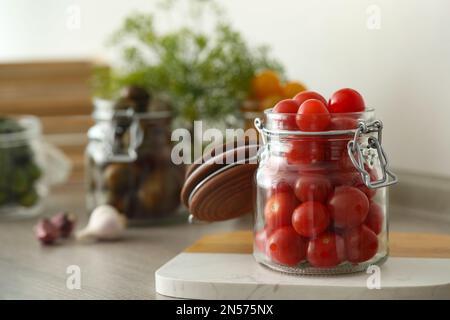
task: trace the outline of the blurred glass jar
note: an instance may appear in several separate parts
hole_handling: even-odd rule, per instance
[[[166,221],[173,218],[177,212],[180,204],[179,195],[184,175],[184,167],[175,165],[171,160],[171,112],[167,111],[136,112],[136,109],[120,109],[114,101],[98,99],[94,99],[94,112],[93,117],[96,123],[88,132],[89,142],[86,152],[87,166],[87,206],[89,211],[102,204],[108,204],[113,206],[127,217],[130,225],[138,225]]]
[[[49,186],[53,184],[63,182],[67,177],[70,171],[70,162],[63,153],[42,139],[41,124],[38,118],[31,116],[24,116],[19,119],[0,118],[0,218],[10,219],[31,217],[41,213],[44,198],[48,195]]]

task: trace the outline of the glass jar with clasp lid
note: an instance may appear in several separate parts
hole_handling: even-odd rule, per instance
[[[179,211],[179,196],[185,167],[174,165],[170,158],[172,145],[170,140],[171,130],[171,114],[169,110],[149,111],[136,112],[135,108],[126,108],[118,109],[116,102],[110,100],[94,99],[95,110],[93,116],[96,124],[88,131],[89,143],[86,150],[87,172],[87,204],[89,212],[100,204],[108,204],[113,206],[127,217],[130,225],[139,225],[158,222],[173,221]]]
[[[283,123],[295,122],[296,114],[278,113],[267,110],[262,120],[256,118],[255,125],[260,132],[263,143],[259,155],[259,163],[256,175],[256,194],[254,236],[254,257],[260,263],[276,270],[296,274],[331,274],[348,273],[365,270],[372,264],[382,264],[388,257],[388,186],[397,182],[397,178],[389,169],[386,155],[381,145],[381,139],[383,126],[381,121],[375,119],[375,111],[370,109],[363,112],[332,114],[332,121],[341,125],[327,131],[317,132],[307,132],[283,128]]]

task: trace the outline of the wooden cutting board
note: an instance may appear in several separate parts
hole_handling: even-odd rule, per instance
[[[180,298],[209,299],[409,299],[450,299],[450,235],[417,233],[390,233],[390,259],[379,269],[380,289],[369,289],[367,284],[372,274],[362,273],[334,276],[297,276],[276,272],[256,263],[252,255],[252,231],[238,231],[234,232],[208,235],[200,239],[155,272],[156,291],[161,295]]]
[[[402,233],[392,232],[389,236],[390,257],[413,257],[436,258],[450,258],[450,235],[438,234],[414,233]],[[186,249],[185,252],[194,253],[230,253],[251,254],[253,249],[252,237],[253,233],[250,231],[235,231],[235,232],[215,234],[205,236]]]

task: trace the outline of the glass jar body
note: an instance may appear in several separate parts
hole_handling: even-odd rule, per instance
[[[127,121],[117,121],[110,118],[97,119],[97,123],[89,132],[90,141],[86,149],[87,177],[87,207],[90,212],[98,205],[107,204],[114,206],[119,212],[124,214],[131,225],[137,225],[166,222],[171,220],[175,217],[180,205],[179,194],[183,179],[184,167],[175,165],[171,160],[170,117],[164,114],[153,114],[149,113],[134,116]],[[139,138],[131,138],[130,132],[136,128]],[[129,139],[139,139],[138,143],[134,143]]]
[[[41,136],[40,121],[36,118],[29,115],[18,120],[4,119],[0,120],[2,127],[7,126],[17,126],[17,130],[6,130],[9,132],[0,134],[0,218],[13,219],[32,217],[40,213],[42,208],[43,200],[48,193],[48,186],[46,182],[43,178],[45,157]]]
[[[364,182],[360,173],[353,164],[348,155],[347,143],[354,138],[351,133],[337,135],[303,136],[299,135],[269,136],[260,155],[259,167],[256,174],[256,195],[254,237],[254,257],[260,263],[276,270],[296,274],[335,274],[356,272],[366,270],[370,265],[383,263],[388,257],[388,227],[387,188],[371,189]],[[383,175],[379,162],[376,158],[367,155],[367,161],[364,165],[373,182]],[[359,141],[363,145],[368,141],[366,136]]]

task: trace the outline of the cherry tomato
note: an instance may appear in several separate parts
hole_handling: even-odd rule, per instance
[[[377,191],[376,189],[372,189],[368,188],[362,180],[361,177],[358,182],[355,185],[356,187],[366,194],[366,196],[370,199],[372,199],[375,195]],[[378,176],[376,171],[374,169],[370,168],[366,165],[365,164],[365,168],[366,170],[369,174],[371,181],[375,181],[378,180]]]
[[[344,88],[335,92],[330,99],[328,104],[328,108],[330,113],[342,113],[357,112],[361,112],[365,110],[365,105],[363,97],[356,91],[352,89],[348,88]]]
[[[342,152],[339,158],[339,163],[341,170],[348,171],[353,171],[357,173],[356,168],[352,162],[349,156],[348,151],[346,145],[343,149],[342,147]]]
[[[350,139],[344,139],[336,137],[335,139],[329,139],[329,140],[326,145],[325,152],[325,156],[327,161],[341,161],[342,157],[346,157],[345,153],[347,150],[347,144]]]
[[[333,267],[338,265],[345,260],[345,245],[344,241],[342,237],[332,232],[325,232],[320,235],[316,238],[310,240],[308,245],[307,254],[307,259],[310,264],[315,267]]]
[[[299,108],[298,104],[295,100],[291,99],[286,99],[278,102],[273,109],[272,112],[277,113],[285,114],[278,124],[279,129],[290,130],[297,130],[298,128],[296,122],[296,118],[295,114],[296,114]]]
[[[273,230],[285,226],[291,225],[291,220],[292,214],[298,204],[298,200],[296,199],[295,195],[291,193],[287,193],[286,192],[273,194],[266,203],[264,212],[266,225],[270,230]]]
[[[322,175],[303,174],[299,177],[296,182],[295,187],[295,194],[300,201],[304,202],[308,201],[312,201],[325,202],[328,196],[332,190],[332,185],[329,179]]]
[[[330,222],[329,214],[327,208],[320,202],[309,201],[303,203],[295,209],[292,218],[292,224],[296,232],[302,236],[307,237],[314,237],[325,231],[328,226]]]
[[[318,141],[314,138],[306,139],[308,138],[304,138],[300,140],[294,140],[289,143],[289,149],[286,153],[286,159],[289,164],[311,164],[319,162],[324,160],[325,158],[324,142]]]
[[[347,258],[351,262],[357,263],[366,261],[370,259],[377,253],[378,247],[378,239],[376,234],[366,226],[362,225],[348,230],[345,232],[344,236]]]
[[[255,234],[254,240],[256,248],[261,252],[265,253],[267,242],[268,237],[270,233],[264,228],[264,229],[257,231]]]
[[[334,164],[332,163],[316,162],[318,163],[307,165],[309,166],[299,166],[298,174],[301,176],[304,175],[311,175],[328,176],[329,174],[330,169],[332,168]]]
[[[327,108],[325,104],[319,100],[315,99],[307,100],[301,104],[297,112],[296,121],[298,128],[302,131],[312,132],[317,131],[323,131],[327,129],[330,123],[331,117]]]
[[[327,105],[327,101],[326,100],[323,96],[316,92],[312,91],[304,91],[299,93],[292,99],[296,101],[299,106],[304,102],[307,100],[311,99],[315,99],[320,101],[325,105]]]
[[[381,233],[383,225],[384,215],[383,210],[381,206],[374,202],[370,202],[369,211],[369,212],[365,221],[364,224],[373,231],[377,235]]]
[[[349,117],[341,116],[343,117],[337,116],[333,116],[331,119],[330,124],[328,130],[349,130],[356,129],[358,126],[358,122],[356,119]]]
[[[340,186],[335,188],[334,192],[328,201],[328,209],[332,218],[334,221],[334,226],[340,228],[347,228],[354,227],[363,223],[367,216],[369,208],[369,200],[365,194],[357,188],[348,186]]]
[[[354,169],[350,169],[346,171],[342,169],[341,171],[336,171],[331,174],[330,178],[334,186],[339,186],[343,185],[348,186],[355,186],[361,183],[361,176],[359,172]]]
[[[347,152],[347,145],[349,141],[353,138],[353,134],[341,135],[336,135],[329,139],[327,144],[326,153],[326,159],[330,161],[339,161],[343,157],[348,157]],[[355,129],[358,125],[356,120],[352,118],[348,117],[340,117],[334,116],[331,118],[331,122],[327,130],[346,130]]]
[[[268,197],[269,197],[274,194],[283,192],[288,193],[293,193],[293,190],[289,183],[283,180],[282,181],[274,182],[272,185],[270,191],[269,189]]]
[[[293,266],[305,259],[306,253],[306,241],[291,227],[284,227],[274,231],[268,240],[267,246],[267,250],[268,254],[275,262],[283,264],[290,266]]]

